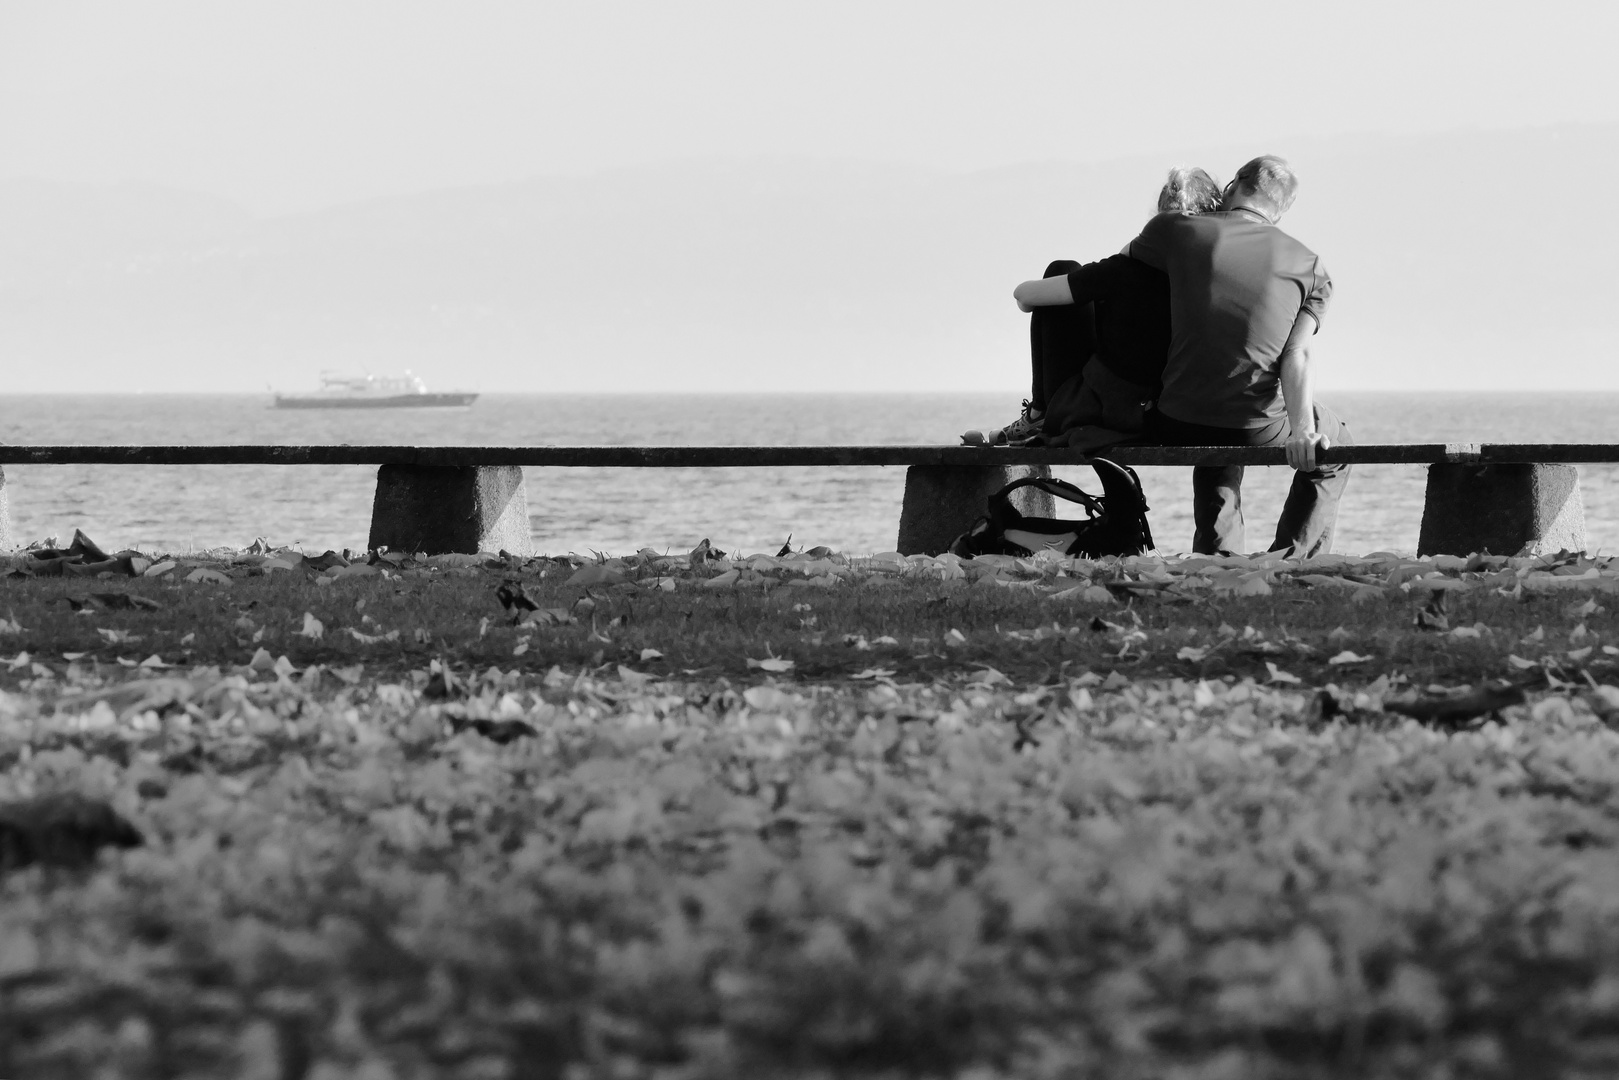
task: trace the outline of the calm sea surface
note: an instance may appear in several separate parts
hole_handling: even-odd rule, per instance
[[[360,443],[432,445],[777,444],[951,443],[966,428],[1000,426],[1016,417],[1017,398],[993,394],[895,395],[578,396],[486,395],[470,408],[366,411],[279,411],[266,396],[154,395],[0,395],[0,443],[31,443]],[[548,553],[688,549],[705,536],[724,549],[773,552],[785,539],[858,553],[893,549],[905,471],[900,468],[803,468],[795,469],[527,469],[531,526],[538,550]],[[104,545],[173,551],[248,544],[256,537],[321,549],[365,545],[376,470],[350,466],[7,466],[5,472],[15,540],[70,536],[76,526]],[[1323,394],[1345,418],[1359,442],[1619,442],[1619,394]],[[1419,466],[1358,466],[1340,512],[1337,551],[1414,550],[1423,502],[1424,469]],[[1187,550],[1191,537],[1189,470],[1143,469],[1154,532],[1163,550]],[[1619,466],[1581,466],[1590,547],[1619,548]],[[1266,548],[1291,474],[1284,468],[1255,468],[1244,485],[1249,549]],[[1096,491],[1090,469],[1064,469],[1058,473]]]

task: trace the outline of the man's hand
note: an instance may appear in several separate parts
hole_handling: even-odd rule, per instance
[[[1329,441],[1317,431],[1310,363],[1308,340],[1316,328],[1316,319],[1311,313],[1301,310],[1297,316],[1279,360],[1280,385],[1290,427],[1290,435],[1286,446],[1288,464],[1296,471],[1313,471],[1317,466],[1317,450],[1329,448]]]
[[[1286,445],[1287,461],[1292,468],[1299,471],[1314,471],[1317,466],[1317,449],[1330,449],[1330,440],[1315,430],[1297,432],[1291,435]]]

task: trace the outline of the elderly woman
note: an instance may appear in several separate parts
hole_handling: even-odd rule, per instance
[[[1016,422],[992,432],[968,432],[962,439],[969,444],[1017,445],[1035,442],[1091,448],[1121,441],[1140,433],[1144,405],[1157,395],[1170,344],[1169,287],[1165,274],[1121,253],[1086,265],[1064,259],[1050,263],[1042,279],[1024,282],[1013,292],[1020,309],[1031,314],[1032,389]],[[1222,194],[1219,184],[1201,167],[1172,168],[1157,200],[1158,213],[1203,213],[1217,208]]]

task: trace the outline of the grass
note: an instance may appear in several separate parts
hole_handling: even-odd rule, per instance
[[[493,665],[518,671],[624,663],[658,674],[749,675],[746,659],[774,655],[793,659],[798,677],[835,678],[878,666],[901,678],[927,678],[974,666],[990,666],[1020,680],[1053,681],[1090,669],[1119,671],[1133,677],[1268,678],[1267,661],[1284,660],[1291,672],[1312,682],[1343,681],[1361,670],[1405,674],[1417,682],[1469,682],[1500,674],[1512,650],[1550,649],[1577,625],[1587,625],[1586,645],[1600,645],[1609,613],[1574,614],[1587,593],[1505,597],[1489,586],[1439,595],[1447,628],[1483,626],[1479,638],[1463,638],[1418,627],[1417,614],[1434,607],[1435,593],[1387,587],[1357,601],[1338,589],[1290,587],[1259,596],[1118,591],[1104,603],[1004,585],[991,579],[938,581],[873,574],[854,587],[824,589],[783,586],[707,590],[683,580],[674,592],[640,583],[569,585],[573,567],[565,561],[535,560],[498,568],[408,569],[394,576],[326,581],[297,571],[246,576],[227,589],[168,580],[13,579],[1,595],[11,618],[28,628],[25,644],[47,665],[61,653],[82,653],[89,664],[155,655],[173,663],[230,665],[263,647],[298,666],[366,663],[383,672],[419,667],[432,657],[473,670]],[[501,583],[520,584],[528,601],[566,621],[517,625],[495,596]],[[141,597],[157,607],[108,610],[96,595]],[[1347,647],[1370,658],[1364,668],[1336,668],[1325,662]],[[306,612],[323,625],[319,639],[301,635]],[[1211,648],[1205,660],[1176,659],[1185,646]],[[1550,643],[1518,644],[1538,627],[1545,627]],[[397,631],[399,640],[368,644],[355,634],[373,638]],[[514,658],[519,640],[531,647]],[[662,655],[643,662],[646,648]]]
[[[110,802],[146,839],[84,867],[33,864],[0,875],[0,1076],[509,1077],[1283,1077],[1611,1075],[1619,1063],[1619,950],[1613,939],[1619,771],[1606,577],[1545,593],[1510,586],[1511,568],[1449,569],[1450,593],[1437,630],[1432,588],[1402,589],[1413,568],[1343,568],[1380,585],[1311,587],[1272,567],[1267,584],[1134,589],[1116,567],[1083,568],[1077,583],[1038,566],[951,577],[869,571],[825,589],[771,571],[716,589],[672,567],[624,565],[636,581],[570,585],[571,564],[421,569],[320,583],[303,570],[243,575],[228,586],[146,579],[7,578],[0,594],[0,803],[65,791]],[[1488,715],[1425,725],[1392,711],[1406,699],[1504,677],[1528,694]],[[142,596],[157,610],[89,601],[96,594]],[[495,597],[502,584],[528,599],[510,612]]]

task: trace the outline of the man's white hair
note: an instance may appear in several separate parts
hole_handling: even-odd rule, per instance
[[[1278,215],[1286,212],[1291,206],[1297,193],[1298,181],[1289,163],[1283,158],[1273,155],[1261,155],[1243,165],[1236,173],[1232,183],[1240,190],[1261,195],[1275,207]]]

